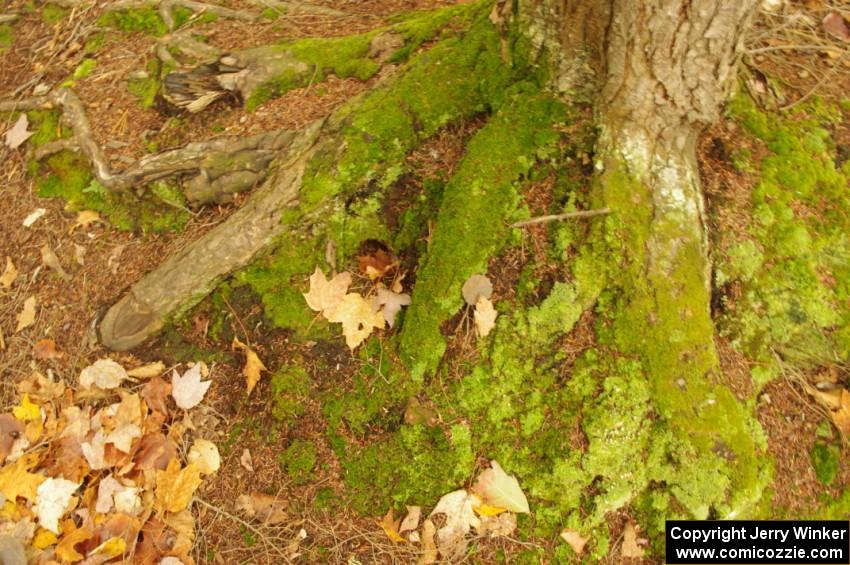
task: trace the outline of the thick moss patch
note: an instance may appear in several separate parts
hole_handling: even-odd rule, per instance
[[[752,193],[752,221],[747,228],[748,236],[722,254],[717,267],[717,283],[741,285],[741,296],[736,300],[735,310],[721,318],[722,328],[748,356],[770,366],[774,362],[773,352],[778,352],[785,361],[799,367],[809,367],[826,363],[846,362],[850,356],[850,237],[850,191],[850,162],[838,163],[837,149],[830,132],[833,122],[843,119],[841,112],[818,102],[808,104],[789,114],[771,114],[760,111],[748,97],[739,94],[730,105],[729,112],[767,153],[756,166],[761,178]]]
[[[182,230],[189,217],[182,194],[177,187],[163,182],[152,183],[141,198],[132,193],[119,194],[108,192],[92,175],[88,162],[77,153],[62,151],[46,158],[40,163],[34,161],[29,164],[30,173],[38,176],[37,187],[38,195],[47,198],[61,198],[67,202],[67,207],[70,211],[91,210],[99,212],[116,228],[126,231],[157,232]],[[58,111],[37,111],[28,114],[35,132],[29,141],[36,147],[58,138],[67,137],[71,132],[61,126]]]

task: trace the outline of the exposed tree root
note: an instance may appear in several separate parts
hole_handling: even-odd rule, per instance
[[[80,151],[91,162],[95,178],[107,189],[116,192],[124,192],[134,188],[140,189],[149,182],[173,176],[185,177],[184,191],[186,198],[193,204],[230,201],[233,194],[251,189],[266,177],[268,166],[276,156],[295,142],[296,134],[290,131],[278,130],[241,138],[223,138],[205,142],[193,142],[183,147],[144,157],[120,173],[113,171],[103,150],[94,139],[82,104],[77,96],[68,88],[63,88],[53,94],[14,102],[0,102],[0,111],[40,109],[58,106],[63,109],[63,119],[72,129],[73,137],[51,142],[37,149],[34,154],[36,160],[63,150]]]
[[[270,243],[280,231],[282,214],[286,208],[296,204],[302,176],[323,124],[320,120],[292,138],[287,157],[280,159],[278,172],[258,189],[249,201],[226,220],[182,251],[170,257],[132,287],[131,291],[108,311],[100,326],[101,339],[105,346],[115,350],[125,350],[137,345],[154,332],[158,331],[169,317],[206,296],[222,278],[237,268],[245,265]]]

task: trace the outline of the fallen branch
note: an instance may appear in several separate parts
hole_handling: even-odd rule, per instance
[[[580,211],[551,215],[545,215],[513,223],[510,227],[517,228],[555,221],[592,217],[610,213],[610,209],[606,208],[601,209]]]

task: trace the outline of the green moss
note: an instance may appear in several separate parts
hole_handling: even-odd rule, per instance
[[[810,453],[811,460],[817,479],[826,486],[832,484],[838,474],[840,462],[840,455],[841,451],[839,447],[833,443],[827,443],[819,441],[814,444]]]
[[[277,20],[282,14],[276,9],[268,7],[263,9],[260,13],[260,16],[268,20],[273,21]]]
[[[245,103],[246,110],[252,111],[268,100],[295,88],[323,81],[330,73],[342,78],[354,77],[363,80],[372,79],[382,66],[369,55],[371,40],[384,33],[393,33],[401,36],[405,44],[390,56],[390,60],[395,63],[403,62],[425,42],[433,38],[443,29],[453,23],[460,27],[467,26],[474,16],[480,14],[485,3],[478,2],[471,4],[451,7],[436,11],[412,15],[386,28],[381,28],[365,33],[333,38],[309,38],[280,43],[279,49],[290,54],[296,60],[305,64],[305,69],[300,71],[288,71],[254,90]]]
[[[0,51],[7,49],[13,45],[13,41],[14,35],[13,30],[11,26],[7,24],[2,24],[0,27]]]
[[[145,108],[150,108],[154,106],[156,102],[156,97],[159,91],[162,76],[172,70],[163,66],[158,59],[155,58],[148,61],[144,75],[129,79],[128,82],[128,88],[131,93],[138,97],[141,105]]]
[[[537,161],[553,158],[559,137],[553,127],[567,118],[564,106],[537,92],[533,84],[523,83],[516,86],[506,95],[507,99],[489,122],[469,142],[466,155],[454,175],[445,188],[433,238],[413,293],[413,302],[407,314],[400,347],[401,354],[416,380],[432,373],[447,347],[439,327],[442,323],[462,307],[461,285],[472,274],[486,272],[488,261],[501,245],[507,231],[503,221],[518,204],[519,196],[515,183],[521,182]]]
[[[278,460],[289,476],[296,485],[304,484],[310,481],[313,475],[313,469],[316,463],[316,457],[315,446],[312,442],[303,440],[295,440],[286,450],[278,455]]]
[[[93,71],[97,64],[97,60],[90,58],[85,58],[75,69],[72,75],[72,80],[79,80],[84,78],[90,75]]]
[[[129,32],[139,32],[158,37],[164,35],[169,31],[156,9],[152,7],[144,7],[130,10],[110,10],[104,13],[98,20],[98,25],[105,27],[110,27]]]
[[[278,326],[295,329],[299,335],[328,335],[328,326],[307,308],[301,293],[306,291],[307,278],[317,266],[328,270],[324,260],[329,241],[336,250],[336,265],[346,265],[364,239],[390,240],[383,213],[385,191],[405,170],[405,154],[443,126],[487,109],[491,99],[500,100],[504,95],[503,88],[520,69],[508,69],[499,58],[499,42],[491,24],[485,19],[463,38],[449,38],[415,58],[396,80],[350,103],[335,115],[337,132],[322,143],[305,171],[298,207],[285,214],[284,221],[292,226],[271,256],[247,269],[238,277],[261,295],[267,316]],[[407,224],[408,243],[421,226]],[[519,166],[528,169],[530,162]]]
[[[743,125],[756,144],[763,144],[768,154],[756,165],[762,175],[752,194],[752,221],[747,230],[748,240],[729,248],[719,257],[718,270],[724,279],[741,283],[741,297],[736,299],[735,310],[721,319],[721,329],[750,357],[766,363],[772,362],[774,352],[779,352],[786,362],[804,367],[848,359],[850,344],[847,339],[850,322],[850,242],[846,235],[850,229],[850,197],[846,189],[850,181],[850,170],[836,166],[836,148],[828,129],[840,116],[840,111],[817,100],[788,115],[762,112],[747,96],[739,95],[729,105],[730,116]]]
[[[105,33],[101,32],[97,32],[90,35],[87,39],[85,43],[83,51],[87,54],[93,54],[97,52],[103,44],[105,40]]]
[[[270,383],[272,396],[272,415],[278,423],[285,425],[292,425],[304,412],[304,404],[310,393],[311,380],[306,371],[298,365],[288,365],[282,367],[272,375]]]
[[[50,24],[54,24],[64,19],[68,15],[68,10],[55,4],[45,4],[42,9],[42,18],[45,23]]]
[[[442,495],[455,489],[467,479],[473,468],[475,462],[469,429],[460,423],[445,431],[438,428],[430,428],[420,425],[404,426],[396,433],[381,441],[375,442],[362,448],[343,460],[343,466],[347,497],[349,506],[358,512],[373,516],[385,513],[388,505],[400,506],[404,503],[430,505]]]

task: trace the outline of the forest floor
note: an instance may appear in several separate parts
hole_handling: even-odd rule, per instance
[[[281,563],[280,547],[296,562],[363,563],[407,563],[417,550],[390,540],[376,521],[381,516],[363,516],[332,502],[346,492],[340,465],[326,437],[323,409],[316,399],[304,403],[297,428],[269,432],[277,405],[270,376],[295,359],[304,366],[314,386],[344,386],[365,361],[351,354],[342,342],[301,342],[269,324],[260,305],[246,288],[236,288],[223,305],[208,300],[193,310],[182,324],[131,353],[117,354],[103,350],[93,332],[93,323],[144,274],[162,260],[228,217],[245,197],[230,205],[206,206],[189,214],[181,231],[121,231],[102,222],[77,227],[77,216],[61,199],[38,197],[39,174],[29,174],[26,144],[19,149],[0,148],[0,261],[10,257],[20,274],[10,289],[0,289],[0,403],[5,411],[19,401],[16,385],[36,371],[52,373],[73,385],[81,369],[107,356],[130,368],[161,360],[170,368],[196,357],[206,359],[215,376],[201,416],[203,435],[220,446],[222,469],[204,481],[197,495],[194,558],[201,563]],[[169,116],[142,106],[127,82],[147,65],[157,38],[149,34],[93,29],[103,9],[68,10],[45,4],[12,0],[3,9],[22,14],[10,27],[8,45],[0,45],[0,100],[29,95],[38,84],[53,85],[69,79],[86,59],[97,63],[72,84],[87,110],[95,138],[118,169],[150,152],[223,135],[251,134],[278,128],[300,128],[370,87],[372,82],[329,77],[325,82],[290,91],[249,113],[222,100],[198,115]],[[850,485],[850,459],[846,442],[841,448],[837,471],[827,487],[818,476],[812,462],[813,445],[836,434],[821,409],[793,378],[776,378],[760,392],[757,411],[775,467],[771,500],[788,517],[811,511],[811,502],[825,494],[838,498]],[[339,36],[376,28],[397,13],[450,5],[451,0],[368,0],[345,2],[319,2],[345,12],[345,17],[314,16],[284,17],[247,24],[224,19],[192,25],[212,43],[232,50],[291,38]],[[749,84],[756,94],[770,95],[773,83],[781,83],[785,104],[816,96],[836,106],[850,90],[850,59],[845,53],[767,50],[748,56]],[[730,117],[706,132],[699,150],[704,183],[717,233],[736,234],[746,224],[750,195],[760,175],[735,166],[734,151],[750,146],[755,157],[760,149]],[[414,177],[447,176],[463,155],[465,139],[481,125],[474,121],[445,129],[407,159]],[[252,530],[233,505],[238,496],[260,491],[286,501],[286,521]],[[479,542],[473,562],[510,562],[527,550],[564,543],[559,539],[497,537]],[[529,230],[526,249],[490,267],[496,295],[513,291],[498,280],[515,281],[527,254],[543,254],[547,230]],[[752,393],[751,361],[725,338],[717,338],[726,377],[742,398]],[[250,345],[269,370],[251,396],[245,399],[242,355],[230,347],[233,336]],[[789,42],[773,16],[764,16],[749,48],[775,47]],[[610,516],[612,547],[606,562],[652,563],[658,558],[621,558],[618,542],[628,518],[625,513]],[[579,352],[592,344],[592,319],[587,315],[562,346]],[[846,367],[818,367],[801,376],[814,384],[824,379],[848,383]],[[850,128],[845,107],[842,121],[830,129],[839,155],[850,154]],[[34,295],[38,307],[33,325],[16,332],[16,317]],[[547,213],[546,182],[527,199],[533,215]],[[816,1],[793,9],[819,23],[829,7]],[[68,274],[64,278],[43,264],[44,246],[53,251]],[[307,444],[314,446],[300,463],[290,447]],[[465,355],[462,338],[449,347],[448,356]],[[40,207],[46,213],[28,228],[23,220]],[[55,342],[55,353],[36,346],[46,338]],[[735,309],[732,289],[726,309]],[[375,504],[390,509],[394,500]],[[729,243],[717,240],[718,250]]]

